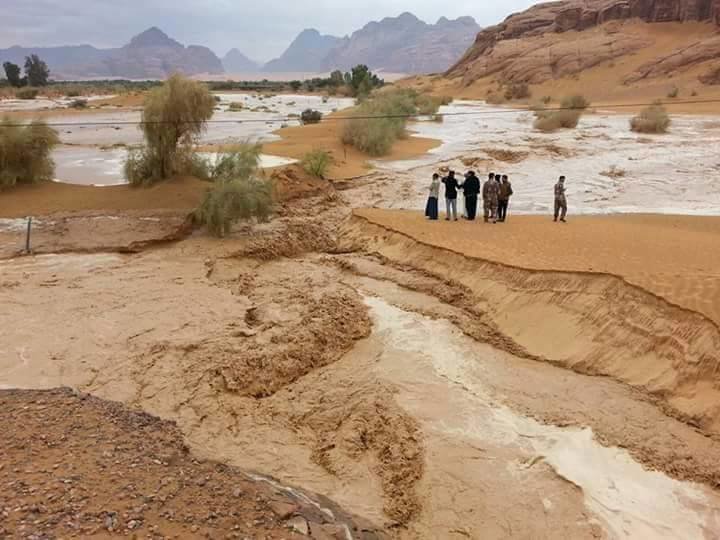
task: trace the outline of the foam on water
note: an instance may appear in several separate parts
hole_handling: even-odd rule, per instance
[[[440,161],[460,171],[469,168],[460,162],[459,157],[489,158],[482,148],[528,152],[530,157],[517,163],[495,162],[486,169],[480,167],[481,176],[490,170],[510,175],[515,193],[511,202],[511,211],[522,213],[547,213],[553,206],[553,186],[560,174],[567,176],[568,197],[571,212],[584,214],[630,212],[675,213],[720,216],[720,156],[716,149],[720,147],[720,124],[701,116],[674,115],[670,133],[663,135],[636,134],[629,130],[630,115],[603,113],[583,116],[577,129],[545,134],[532,129],[533,114],[526,111],[497,108],[480,102],[458,101],[440,110],[447,113],[479,113],[467,116],[446,116],[444,123],[422,122],[412,125],[417,136],[436,138],[443,144],[425,156],[411,160],[376,163],[378,167],[398,172],[408,172],[417,186],[413,197],[387,201],[393,208],[423,208],[430,177]],[[624,176],[614,179],[600,174],[613,166],[624,171]],[[552,152],[557,148],[562,154]]]
[[[378,298],[368,297],[364,300],[370,308],[374,322],[374,333],[382,339],[386,346],[401,354],[417,355],[428,360],[437,375],[451,384],[450,391],[461,394],[460,401],[463,405],[452,418],[438,423],[438,428],[449,434],[521,448],[529,454],[530,462],[542,458],[557,474],[581,488],[588,508],[601,520],[610,536],[615,538],[692,539],[716,538],[720,533],[720,498],[704,486],[672,479],[663,473],[647,471],[624,450],[600,445],[595,439],[591,429],[563,428],[541,424],[533,419],[525,417],[494,401],[483,385],[483,378],[487,376],[475,342],[446,320],[435,320],[397,308]],[[507,467],[519,470],[527,464],[511,463]]]

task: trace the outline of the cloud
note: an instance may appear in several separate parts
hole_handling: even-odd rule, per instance
[[[290,0],[264,0],[260,2],[228,0],[210,0],[201,3],[194,0],[173,0],[169,7],[167,0],[40,0],[3,0],[3,31],[0,35],[0,48],[18,44],[28,46],[50,46],[88,43],[100,47],[118,47],[128,42],[131,37],[151,26],[157,26],[182,43],[208,46],[221,56],[231,48],[236,47],[252,58],[264,61],[279,55],[299,32],[306,28],[316,28],[323,33],[341,36],[351,33],[371,21],[409,11],[430,23],[443,16],[450,18],[466,15],[474,16],[481,26],[495,24],[514,11],[525,9],[535,2],[531,0],[506,0],[502,2],[478,2],[474,0],[461,0],[446,4],[438,0],[305,0],[301,2]]]

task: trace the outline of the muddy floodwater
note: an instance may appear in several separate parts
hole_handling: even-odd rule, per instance
[[[546,134],[532,129],[533,113],[490,106],[480,102],[458,101],[440,110],[448,114],[442,123],[425,121],[414,124],[415,135],[439,139],[444,143],[423,157],[412,160],[378,164],[384,172],[409,185],[401,197],[386,197],[367,201],[376,206],[394,208],[423,208],[429,182],[433,172],[441,165],[463,172],[474,168],[482,178],[488,171],[509,174],[515,194],[511,200],[512,211],[523,213],[545,213],[551,208],[553,201],[553,186],[559,175],[566,175],[568,199],[574,213],[590,214],[639,212],[720,215],[720,127],[720,116],[673,115],[669,106],[672,122],[669,133],[660,135],[636,134],[629,130],[630,115],[602,112],[584,115],[576,129]]]
[[[53,155],[56,165],[56,178],[58,182],[89,185],[116,185],[126,183],[123,167],[128,147],[141,144],[143,140],[141,132],[136,124],[141,118],[140,111],[108,111],[90,115],[69,112],[53,117],[51,123],[56,125],[62,142]],[[286,95],[266,97],[248,94],[216,94],[219,99],[212,121],[201,138],[201,144],[230,144],[248,141],[270,142],[279,138],[273,132],[287,125],[299,125],[299,121],[292,117],[309,108],[318,110],[325,114],[352,106],[353,100],[345,98],[324,98],[316,96]],[[273,167],[294,163],[296,160],[264,154],[261,159],[261,167]],[[241,104],[242,110],[229,111],[230,103]],[[215,156],[208,153],[203,156],[212,160]]]

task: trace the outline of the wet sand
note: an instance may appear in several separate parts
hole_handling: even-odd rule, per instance
[[[354,213],[376,224],[399,232],[425,244],[440,247],[471,257],[528,269],[603,273],[619,276],[675,304],[702,314],[720,325],[720,218],[668,215],[570,216],[568,224],[557,224],[548,216],[511,216],[505,224],[486,224],[482,222],[429,222],[419,212],[372,209],[357,209]]]

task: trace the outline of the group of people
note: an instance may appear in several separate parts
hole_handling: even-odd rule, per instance
[[[476,220],[479,198],[482,194],[484,222],[506,222],[510,199],[513,194],[512,186],[507,175],[489,173],[487,180],[482,184],[474,171],[467,172],[464,176],[464,180],[461,184],[456,177],[454,171],[449,171],[447,176],[441,179],[438,173],[433,174],[425,214],[428,219],[436,221],[439,217],[439,196],[441,183],[445,185],[446,220],[458,220],[458,211],[457,206],[458,192],[462,191],[464,195],[463,219]],[[554,188],[555,203],[554,214],[554,221],[566,222],[567,208],[565,177],[561,176]]]

